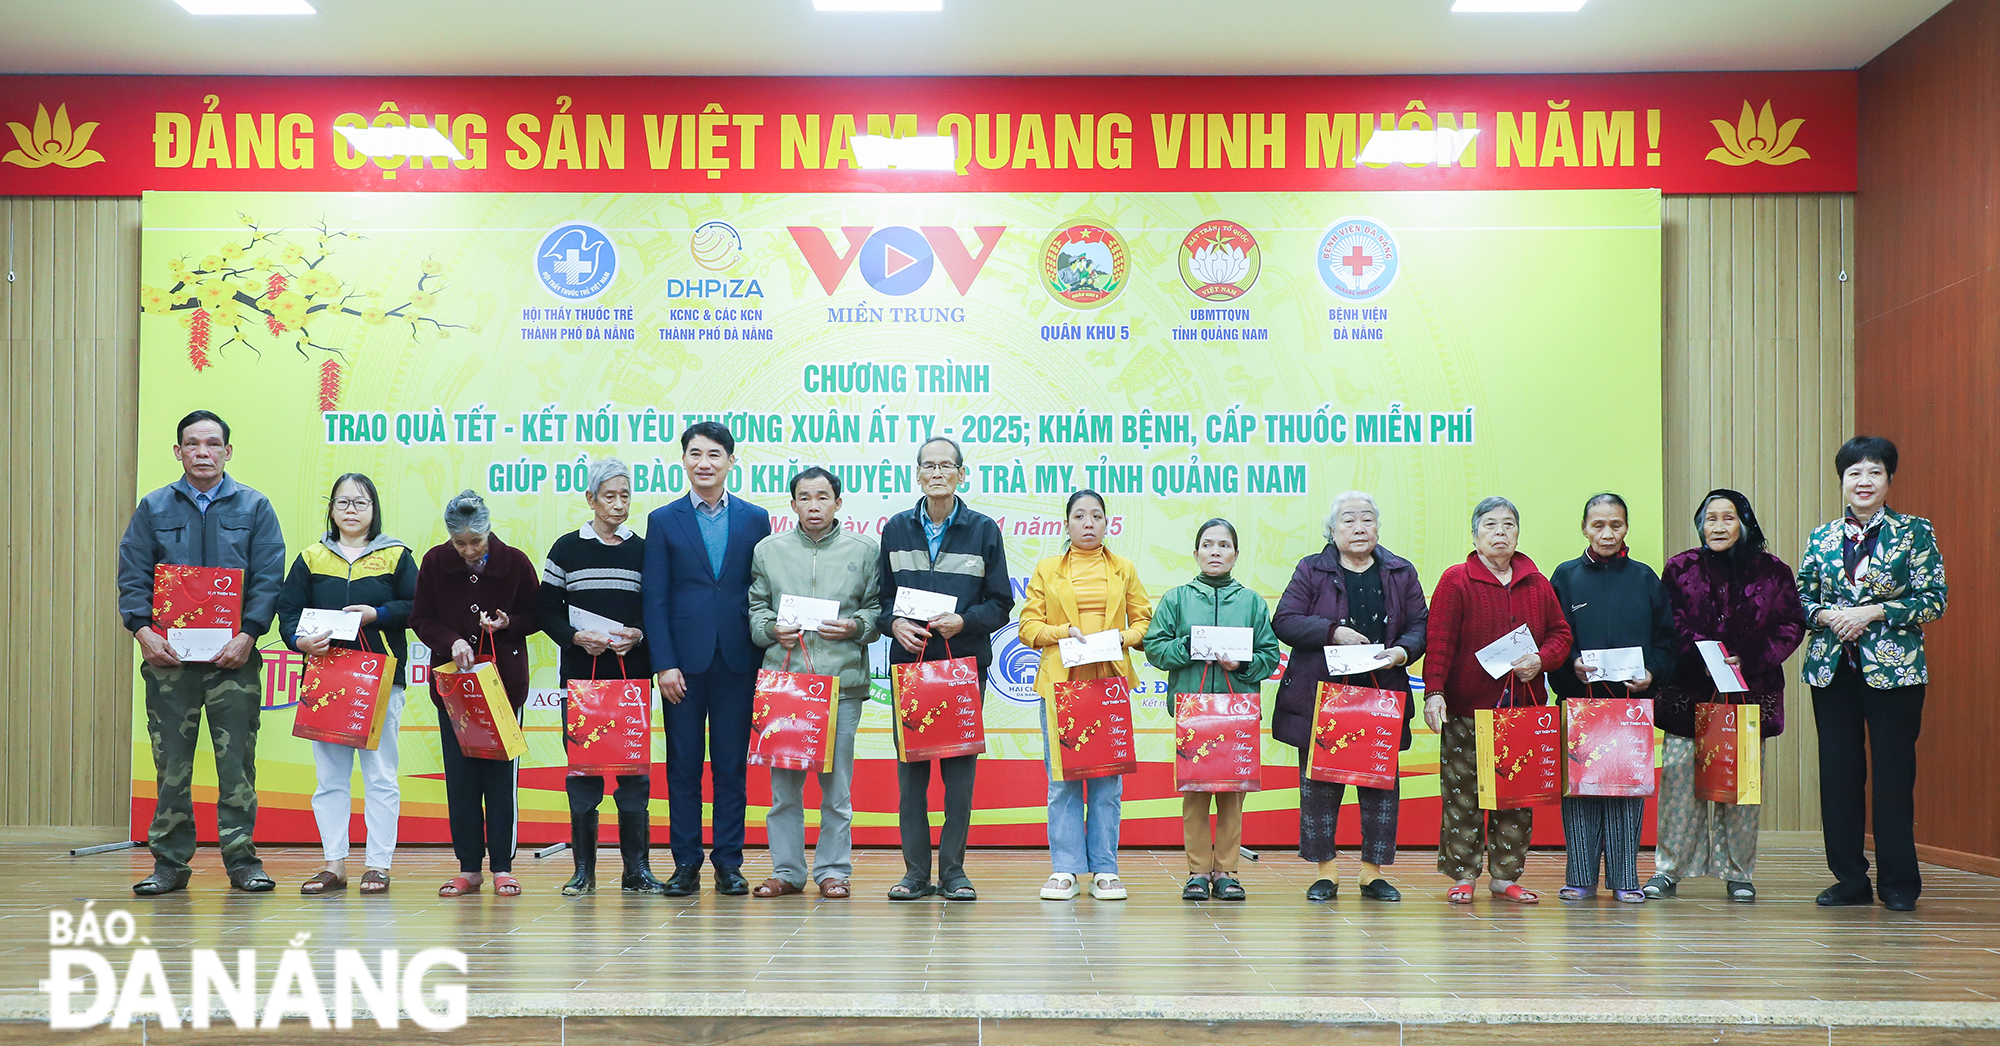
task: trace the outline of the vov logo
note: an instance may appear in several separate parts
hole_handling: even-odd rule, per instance
[[[826,294],[833,295],[848,272],[858,264],[863,280],[878,293],[891,296],[907,295],[924,287],[940,264],[958,293],[965,296],[1005,233],[1006,226],[976,226],[973,230],[980,244],[976,257],[954,229],[946,226],[905,227],[841,226],[847,245],[845,253],[837,252],[826,229],[808,226],[790,226],[788,230]]]

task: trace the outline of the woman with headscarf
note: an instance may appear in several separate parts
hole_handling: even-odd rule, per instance
[[[1784,730],[1784,661],[1799,646],[1805,620],[1791,568],[1765,548],[1767,541],[1747,496],[1730,488],[1709,491],[1697,507],[1694,523],[1702,543],[1668,560],[1663,579],[1675,621],[1677,667],[1656,698],[1656,724],[1665,732],[1657,818],[1656,872],[1643,887],[1648,898],[1675,897],[1680,880],[1705,875],[1723,879],[1731,901],[1750,903],[1757,897],[1753,882],[1761,805],[1709,802],[1695,798],[1695,705],[1703,702],[1758,704],[1764,747]],[[1696,644],[1705,641],[1720,642],[1749,687],[1748,693],[1719,694]]]

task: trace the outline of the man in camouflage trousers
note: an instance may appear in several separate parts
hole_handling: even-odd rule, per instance
[[[134,886],[135,895],[150,896],[185,889],[196,844],[192,791],[195,752],[203,713],[207,714],[218,782],[217,815],[221,856],[232,886],[249,892],[269,892],[275,885],[264,870],[252,840],[256,817],[255,745],[262,699],[261,661],[254,643],[272,621],[285,566],[285,546],[278,519],[268,499],[225,474],[231,452],[228,425],[210,411],[195,411],[180,421],[174,452],[184,476],[142,498],[121,541],[118,581],[120,615],[141,649],[148,730],[157,776],[156,812],[147,835],[156,870]],[[155,566],[164,564],[243,569],[241,629],[207,662],[182,662],[152,618]]]

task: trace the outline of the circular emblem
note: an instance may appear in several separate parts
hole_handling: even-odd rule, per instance
[[[1184,283],[1197,297],[1209,301],[1230,301],[1246,293],[1255,282],[1261,267],[1260,249],[1253,235],[1240,224],[1216,219],[1197,226],[1184,237],[1179,250],[1180,273]]]
[[[743,255],[743,244],[741,236],[733,226],[724,221],[711,221],[698,226],[690,237],[689,246],[692,257],[701,268],[713,271],[724,271],[734,266]]]
[[[593,224],[577,221],[557,226],[544,236],[536,251],[535,266],[537,276],[544,288],[559,297],[572,302],[587,302],[599,296],[610,286],[618,266],[616,248],[607,234]]]
[[[1129,267],[1129,255],[1123,240],[1112,230],[1089,224],[1079,224],[1059,230],[1050,238],[1043,252],[1042,270],[1045,286],[1054,297],[1070,307],[1083,310],[1098,309],[1110,303],[1124,288]]]
[[[920,232],[907,227],[893,226],[876,230],[863,242],[858,263],[863,280],[878,293],[894,296],[907,295],[923,287],[931,275],[935,264],[935,256],[928,242]]]
[[[1038,704],[1041,699],[1034,686],[1041,659],[1040,654],[1022,644],[1018,639],[1019,623],[1014,621],[991,635],[994,655],[988,671],[988,683],[996,691],[1009,700],[1022,704]]]
[[[1385,227],[1369,218],[1348,217],[1335,222],[1320,239],[1316,255],[1316,267],[1323,284],[1338,297],[1351,302],[1365,302],[1380,297],[1392,286],[1399,269],[1400,251],[1394,238]]]

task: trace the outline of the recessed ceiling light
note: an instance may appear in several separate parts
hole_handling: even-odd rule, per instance
[[[218,15],[309,15],[317,12],[306,0],[174,0],[177,4],[192,14],[205,16]]]
[[[1455,0],[1451,8],[1453,13],[1574,13],[1584,6],[1586,0]]]
[[[354,151],[373,157],[404,156],[445,156],[462,160],[465,155],[434,127],[360,127],[334,126],[334,131],[349,142]]]
[[[850,138],[858,166],[864,169],[884,169],[950,171],[955,169],[957,152],[954,139],[950,136],[935,136],[895,138],[871,135],[858,135]]]
[[[814,10],[836,12],[934,12],[943,10],[943,0],[813,0]]]

